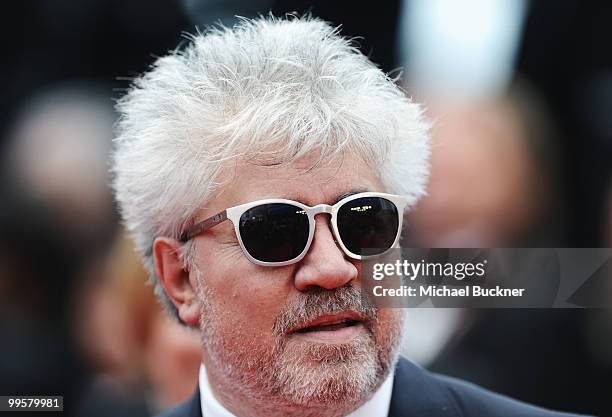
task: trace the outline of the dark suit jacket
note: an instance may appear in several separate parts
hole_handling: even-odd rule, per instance
[[[397,364],[389,413],[387,417],[544,417],[577,417],[577,415],[556,412],[547,410],[513,400],[509,398],[483,389],[477,386],[455,379],[434,374],[420,368],[402,357]],[[165,412],[157,417],[202,417],[199,392],[197,390],[191,399]]]

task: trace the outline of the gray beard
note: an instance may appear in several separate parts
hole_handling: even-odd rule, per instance
[[[223,337],[220,326],[223,317],[212,305],[213,295],[198,272],[198,296],[200,300],[200,327],[203,346],[216,375],[223,379],[223,386],[218,390],[227,393],[228,401],[234,402],[236,397],[248,402],[253,411],[251,415],[344,416],[365,403],[382,384],[397,360],[403,325],[403,313],[398,311],[397,318],[390,329],[382,334],[375,333],[376,311],[373,307],[362,307],[359,291],[352,287],[344,287],[331,291],[323,291],[308,296],[302,305],[286,307],[276,320],[273,331],[276,336],[274,347],[257,345],[247,338],[234,334],[230,341]],[[325,312],[343,311],[349,309],[360,311],[372,319],[364,332],[349,343],[338,345],[311,342],[306,346],[288,338],[284,331],[294,323],[305,318],[313,318]]]

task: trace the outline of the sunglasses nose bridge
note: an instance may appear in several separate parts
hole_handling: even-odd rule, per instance
[[[311,208],[310,212],[312,216],[311,218],[313,219],[319,214],[329,214],[331,217],[333,214],[333,206],[332,206],[325,204],[320,204]],[[332,232],[334,241],[337,242],[336,232],[334,231]]]
[[[331,214],[333,209],[333,207],[329,205],[324,204],[320,204],[311,208],[311,213],[313,217],[319,214],[324,213]]]

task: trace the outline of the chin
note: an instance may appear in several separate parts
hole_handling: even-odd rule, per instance
[[[384,379],[382,374],[377,352],[371,338],[357,338],[348,343],[335,344],[319,343],[288,343],[279,357],[275,369],[275,384],[277,388],[277,393],[287,402],[295,405],[347,407],[361,403],[368,399]]]

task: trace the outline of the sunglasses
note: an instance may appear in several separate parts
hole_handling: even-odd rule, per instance
[[[402,196],[375,192],[354,193],[332,205],[321,204],[311,207],[296,201],[281,199],[267,199],[244,204],[229,208],[192,226],[181,234],[180,240],[184,242],[229,219],[234,225],[237,238],[243,251],[249,260],[256,264],[266,266],[281,266],[299,262],[307,253],[312,243],[315,229],[315,215],[322,213],[330,214],[332,230],[336,241],[348,257],[360,260],[382,255],[397,244],[401,232],[403,212],[407,204],[406,198]]]

